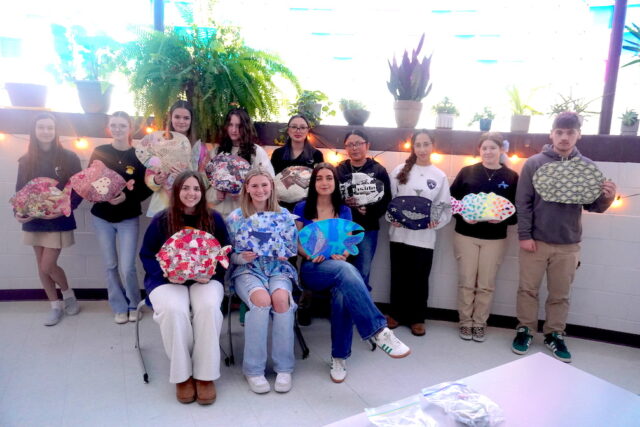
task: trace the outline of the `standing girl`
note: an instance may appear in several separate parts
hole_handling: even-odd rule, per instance
[[[350,356],[354,323],[363,340],[372,339],[385,353],[394,358],[402,358],[410,353],[410,348],[400,341],[387,326],[387,322],[375,305],[358,270],[346,260],[348,253],[332,255],[330,260],[321,255],[312,259],[299,247],[299,253],[304,259],[300,271],[302,281],[306,287],[313,291],[329,290],[331,294],[331,321],[332,355],[330,377],[336,383],[344,381],[346,374],[346,359]],[[308,199],[297,204],[294,213],[299,218],[295,221],[299,229],[314,222],[333,218],[352,219],[350,209],[343,204],[338,186],[336,169],[328,163],[319,163],[311,174]]]
[[[389,325],[392,329],[401,324],[409,325],[413,335],[420,336],[425,335],[425,322],[428,296],[429,279],[436,237],[436,230],[447,224],[451,218],[451,209],[445,209],[437,221],[432,220],[427,229],[413,230],[402,227],[399,223],[393,222],[389,230],[390,240],[391,278]],[[393,197],[404,196],[422,196],[432,201],[432,206],[450,204],[449,186],[446,175],[431,163],[430,157],[433,150],[433,139],[426,130],[420,130],[413,134],[411,141],[411,153],[405,163],[397,166],[391,173],[391,189]]]
[[[197,399],[199,404],[212,404],[216,397],[214,381],[220,376],[220,361],[219,338],[223,320],[223,316],[220,309],[224,293],[222,283],[224,279],[224,269],[218,264],[215,275],[202,281],[170,282],[165,278],[156,256],[168,238],[180,230],[190,227],[211,233],[223,247],[229,244],[228,234],[223,219],[217,212],[207,209],[204,193],[204,183],[201,174],[195,171],[185,171],[176,178],[172,190],[171,205],[153,218],[145,234],[140,254],[145,271],[144,285],[154,310],[153,319],[159,324],[165,351],[170,360],[170,382],[175,383],[177,400],[183,403],[190,403]]]
[[[191,151],[190,170],[197,171],[203,173],[208,159],[208,151],[205,143],[197,139],[195,128],[195,117],[193,107],[190,102],[183,100],[178,100],[171,107],[168,114],[167,132],[176,132],[185,136],[189,139],[191,146]],[[161,184],[166,179],[168,174],[155,172],[148,168],[145,178],[146,185],[154,192],[147,211],[147,217],[152,217],[160,211],[168,207],[170,199],[169,191],[163,188]],[[183,171],[175,169],[171,172],[176,174]]]
[[[463,340],[485,341],[486,323],[490,313],[497,272],[504,256],[506,246],[507,226],[517,223],[517,216],[513,215],[504,221],[479,222],[466,219],[457,214],[454,238],[454,251],[458,266],[458,293],[459,335]],[[489,132],[482,135],[478,146],[482,162],[461,169],[450,188],[452,197],[460,200],[466,195],[472,193],[494,193],[507,199],[514,204],[518,177],[517,173],[507,167],[500,164],[500,158],[504,151],[503,145],[504,139],[500,133]]]
[[[58,216],[47,218],[38,218],[15,216],[22,225],[24,243],[33,247],[36,257],[39,277],[51,305],[51,310],[43,321],[46,326],[56,325],[63,318],[63,311],[68,315],[74,315],[81,311],[73,290],[69,286],[65,272],[57,263],[61,250],[74,244],[74,235],[73,231],[77,226],[72,212],[70,216]],[[16,185],[17,192],[35,177],[46,177],[55,179],[59,182],[58,187],[61,191],[71,176],[81,170],[80,160],[76,154],[63,148],[59,140],[57,125],[54,116],[48,113],[37,115],[30,131],[30,139],[27,153],[19,159],[18,174]],[[82,199],[72,190],[71,203],[72,210],[78,206]],[[60,288],[64,301],[59,300],[56,288],[56,283]]]
[[[252,121],[248,114],[244,109],[238,108],[234,108],[227,113],[219,139],[218,145],[211,152],[211,159],[218,154],[224,153],[241,157],[251,164],[252,169],[260,167],[273,176],[275,175],[267,153],[263,148],[256,144],[257,140],[257,135]],[[239,195],[234,195],[217,190],[213,187],[208,191],[207,200],[214,205],[215,209],[223,215],[227,215],[232,211],[239,207]]]
[[[133,191],[126,188],[112,200],[93,204],[91,211],[95,232],[105,261],[108,296],[109,303],[115,316],[115,322],[119,324],[137,321],[135,311],[140,299],[140,293],[135,262],[139,227],[139,217],[141,213],[141,202],[151,195],[151,190],[144,184],[145,168],[136,157],[134,149],[131,145],[132,135],[132,121],[127,113],[119,111],[110,115],[108,127],[114,142],[96,147],[90,158],[89,165],[94,160],[100,160],[109,168],[121,175],[125,181],[134,180]]]
[[[251,250],[232,254],[231,260],[234,266],[231,276],[234,282],[236,293],[250,309],[245,316],[245,341],[243,370],[252,392],[265,393],[270,391],[270,386],[264,375],[267,359],[267,342],[270,318],[272,318],[272,346],[271,355],[277,375],[274,388],[278,392],[288,392],[292,386],[292,374],[295,362],[294,353],[294,315],[296,307],[291,295],[293,282],[297,282],[297,271],[286,259],[259,255]],[[251,215],[262,212],[283,212],[289,219],[288,226],[294,238],[289,244],[295,250],[296,246],[296,231],[294,219],[286,209],[280,207],[277,202],[272,174],[260,169],[253,169],[247,176],[240,195],[240,207],[232,212],[227,219],[227,223],[233,246],[239,245],[235,235]]]

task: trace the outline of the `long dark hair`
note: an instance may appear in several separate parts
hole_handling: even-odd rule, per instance
[[[411,142],[411,153],[405,162],[405,165],[397,176],[397,179],[400,184],[406,184],[408,180],[409,174],[412,168],[415,164],[417,160],[414,147],[417,136],[421,134],[426,134],[434,145],[435,141],[432,134],[426,129],[422,129],[417,131],[412,135]]]
[[[343,202],[339,188],[339,183],[337,173],[334,166],[325,162],[323,162],[316,165],[311,175],[307,197],[304,212],[304,217],[310,220],[314,219],[318,217],[317,206],[318,195],[315,184],[316,184],[317,176],[320,170],[327,169],[331,171],[333,175],[335,186],[333,193],[331,195],[331,202],[334,212],[334,216],[338,216]]]
[[[175,110],[179,108],[185,109],[189,111],[191,118],[190,126],[187,132],[186,136],[192,144],[197,140],[196,131],[196,119],[193,106],[189,101],[183,100],[177,100],[171,107],[168,113],[167,131],[175,132],[172,122],[172,115]]]
[[[313,159],[314,148],[309,141],[307,136],[305,139],[302,153],[301,154],[301,159],[304,161],[312,161]],[[289,161],[293,160],[292,140],[287,131],[282,159],[284,161]],[[287,130],[288,127],[294,119],[299,118],[303,119],[311,132],[311,128],[308,120],[305,116],[301,114],[297,114],[290,118],[287,124]]]
[[[123,111],[116,111],[111,114],[109,120],[109,122],[111,118],[121,118],[125,120],[129,123],[130,128],[129,129],[128,142],[131,147],[132,143],[134,130],[133,127],[133,122],[129,114]]]
[[[183,215],[185,206],[180,199],[180,192],[186,180],[192,177],[196,179],[201,189],[201,199],[195,207],[194,215],[197,217],[196,221],[195,228],[214,234],[214,225],[211,221],[209,209],[207,207],[205,194],[206,188],[201,174],[196,171],[184,171],[176,177],[171,192],[171,202],[167,212],[167,225],[170,236],[181,230],[185,227]]]
[[[218,153],[226,153],[231,154],[233,147],[233,143],[228,135],[228,129],[232,116],[237,116],[240,121],[240,128],[241,138],[238,150],[238,155],[251,163],[251,157],[256,153],[255,144],[258,140],[256,130],[250,117],[244,109],[238,108],[234,108],[228,112],[225,117],[224,124],[220,131],[218,139],[219,148]]]
[[[63,177],[67,169],[65,160],[64,151],[59,139],[58,126],[55,116],[49,113],[40,113],[33,120],[30,130],[30,138],[27,152],[21,160],[25,161],[27,169],[30,179],[35,178],[36,168],[40,164],[43,153],[40,147],[36,134],[36,126],[38,121],[48,119],[54,121],[55,131],[55,135],[50,148],[58,180],[63,183],[67,181]]]

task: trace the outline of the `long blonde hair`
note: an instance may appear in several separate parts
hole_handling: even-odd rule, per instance
[[[257,176],[266,176],[271,185],[271,193],[266,206],[265,211],[277,212],[281,212],[281,208],[278,203],[274,180],[270,173],[260,167],[258,167],[249,171],[246,176],[240,193],[240,206],[243,216],[246,218],[257,212],[254,206],[250,195],[247,190],[247,186],[249,185],[251,179]]]

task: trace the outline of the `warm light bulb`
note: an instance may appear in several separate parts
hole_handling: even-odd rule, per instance
[[[611,205],[612,208],[617,208],[621,206],[622,206],[623,203],[620,196],[617,196],[616,198]]]
[[[327,158],[328,162],[334,166],[335,166],[341,162],[342,158],[342,157],[339,153],[332,151],[330,153],[329,151]]]
[[[0,141],[5,141],[6,137],[6,134],[2,133],[0,133]]]
[[[83,138],[79,138],[74,142],[75,148],[76,148],[80,150],[84,150],[88,148],[89,146],[89,144],[87,140]]]
[[[403,145],[403,148],[406,150],[410,150],[411,148],[411,143],[410,141],[406,141]]]
[[[518,163],[516,162],[520,161],[520,157],[516,154],[514,154],[509,157],[509,158],[512,163]]]
[[[153,131],[154,133],[154,128],[152,127],[146,127],[145,132],[148,134],[152,133]]]
[[[433,152],[435,153],[431,153],[430,158],[430,159],[432,163],[438,163],[442,162],[444,157],[442,154]]]
[[[479,162],[480,161],[477,157],[467,156],[466,158],[465,156],[464,162],[465,166],[468,166],[473,165]]]

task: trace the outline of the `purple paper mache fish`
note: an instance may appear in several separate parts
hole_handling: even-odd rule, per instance
[[[346,251],[352,255],[358,255],[358,249],[356,245],[362,241],[364,237],[364,228],[354,222],[343,219],[327,219],[310,224],[301,229],[299,233],[299,240],[300,244],[304,250],[311,258],[315,258],[321,255],[328,259],[333,255],[342,255]]]

